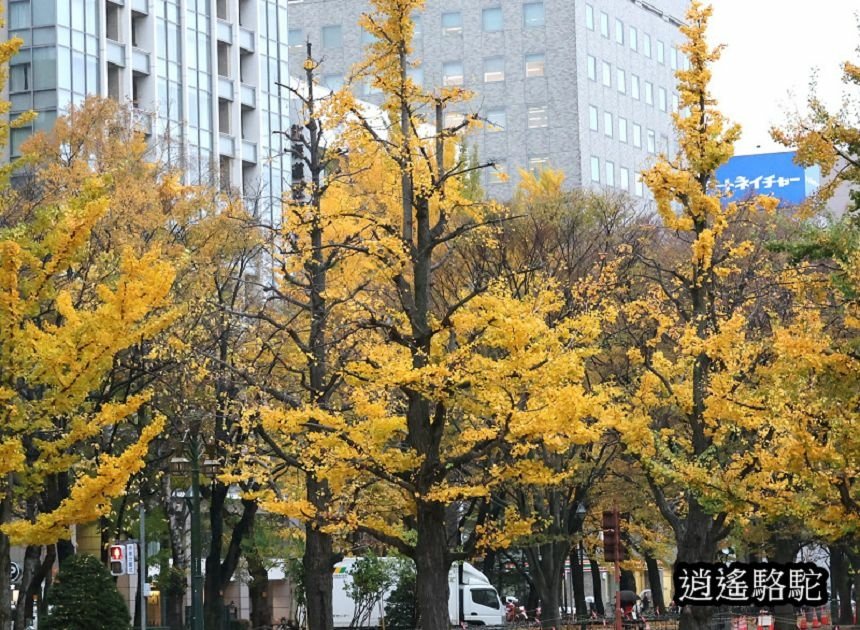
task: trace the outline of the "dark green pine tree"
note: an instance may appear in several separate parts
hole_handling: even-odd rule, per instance
[[[130,622],[128,608],[117,589],[113,578],[107,568],[96,558],[90,555],[83,554],[69,557],[60,568],[57,580],[48,593],[47,603],[50,611],[40,625],[41,630],[128,630]]]

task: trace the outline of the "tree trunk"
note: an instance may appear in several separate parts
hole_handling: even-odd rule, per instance
[[[595,600],[595,609],[598,615],[603,616],[605,615],[605,611],[602,587],[602,577],[599,563],[594,559],[590,557],[590,563],[594,602]]]
[[[447,549],[445,521],[445,507],[442,503],[419,500],[417,507],[417,524],[418,538],[415,549],[416,579],[416,596],[418,607],[420,629],[425,630],[448,630],[450,623],[448,614],[449,588],[448,576],[451,563]],[[460,622],[459,616],[462,611],[458,611],[458,619],[451,621]]]
[[[698,503],[691,496],[687,513],[680,536],[676,531],[677,547],[677,553],[676,562],[692,563],[697,562],[712,562],[716,556],[719,538],[714,532],[722,529],[712,516],[706,513]],[[692,606],[686,605],[681,611],[679,626],[679,630],[706,630],[715,611],[713,606]]]
[[[307,624],[308,630],[333,630],[332,594],[334,557],[332,540],[330,535],[320,532],[311,519],[305,526],[306,533],[305,550],[303,558],[304,582],[306,598]],[[312,475],[308,474],[308,482],[311,483]]]
[[[570,555],[570,559],[574,602],[575,613],[577,618],[587,618],[590,612],[586,603],[585,597],[584,576],[582,557],[583,553],[581,543],[573,551]]]
[[[798,550],[798,545],[794,541],[782,538],[778,538],[773,541],[774,556],[773,561],[781,564],[785,564],[793,562]],[[790,604],[781,604],[774,607],[774,617],[775,623],[774,630],[795,630],[796,626],[794,605]]]
[[[635,576],[633,572],[627,569],[622,569],[620,576],[620,590],[634,591],[634,593],[638,593],[637,584],[636,586]]]
[[[663,614],[667,611],[663,594],[662,575],[657,560],[651,554],[644,554],[648,576],[648,582],[651,593],[651,602],[655,614]]]
[[[247,561],[250,580],[248,588],[251,611],[251,626],[256,629],[273,623],[268,590],[269,584],[268,571],[255,549],[245,555]]]
[[[848,574],[848,564],[847,559],[842,549],[837,545],[830,546],[831,562],[831,573],[833,585],[833,590],[839,600],[838,616],[834,621],[834,623],[849,625],[853,623],[853,613],[851,605],[851,585]]]

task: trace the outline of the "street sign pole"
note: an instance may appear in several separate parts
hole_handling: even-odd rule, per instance
[[[616,504],[613,508],[613,519],[615,530],[615,538],[614,542],[615,552],[614,568],[615,584],[615,630],[622,630],[621,605],[620,584],[621,580],[620,563],[621,547],[620,524],[620,515]]]

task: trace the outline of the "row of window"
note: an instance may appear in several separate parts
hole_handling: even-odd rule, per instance
[[[617,128],[612,112],[603,111],[603,134],[610,139],[616,137],[623,143],[630,143],[637,148],[643,148],[642,126],[635,122],[628,126],[628,120],[622,116],[617,116]],[[589,104],[589,129],[596,132],[600,132],[600,115],[597,107]],[[645,148],[649,153],[656,154],[657,150],[656,134],[654,130],[646,128],[645,139]],[[660,134],[660,149],[668,154],[668,148],[669,141],[667,136]]]
[[[651,36],[647,33],[642,32],[640,37],[640,32],[631,24],[627,30],[627,42],[631,50],[642,53],[646,58],[655,58],[658,63],[666,65],[666,46],[663,41],[657,39],[653,50]],[[601,35],[607,39],[611,39],[610,26],[610,16],[605,12],[601,11],[599,15],[599,27]],[[625,24],[617,17],[614,21],[614,40],[620,45],[625,45]],[[595,10],[591,4],[585,4],[585,16],[586,28],[592,31],[596,30]],[[676,48],[669,46],[669,62],[672,69],[678,69],[679,56]]]
[[[630,171],[627,167],[618,166],[616,179],[616,167],[615,163],[609,160],[604,161],[603,169],[601,169],[600,159],[595,156],[591,156],[590,160],[591,180],[594,183],[601,183],[607,186],[616,187],[625,191],[630,192]],[[635,176],[633,193],[638,197],[644,197],[644,186],[640,178]]]
[[[649,81],[640,81],[640,76],[630,73],[629,93],[631,97],[637,100],[642,100],[649,105],[655,105],[655,92],[653,83]],[[605,87],[613,87],[613,77],[612,66],[609,62],[600,61],[600,80]],[[615,67],[615,86],[620,93],[628,95],[627,73],[623,68]],[[656,93],[656,105],[663,112],[669,112],[668,93],[665,87],[658,86]],[[589,79],[596,82],[598,78],[598,60],[593,55],[587,55],[587,75]],[[672,97],[671,111],[678,111],[678,95],[673,93]]]
[[[507,161],[503,159],[490,160],[494,163],[494,167],[488,170],[488,179],[490,184],[501,184],[508,181],[509,171]],[[528,158],[528,169],[532,174],[538,175],[543,170],[550,167],[548,156],[534,156]]]
[[[543,1],[525,2],[522,7],[522,25],[526,28],[535,28],[545,26],[545,10]],[[499,32],[504,30],[504,18],[501,5],[482,9],[482,31],[487,32]],[[463,16],[461,11],[451,11],[441,13],[441,32],[445,35],[458,35],[463,33]],[[343,47],[342,25],[328,25],[321,28],[321,42],[323,47],[331,49]],[[288,45],[293,46],[300,46],[304,44],[304,37],[302,29],[288,29]],[[420,15],[414,15],[413,20],[415,37],[420,37],[422,33],[422,21]],[[366,31],[362,31],[362,43],[372,43],[373,37]]]

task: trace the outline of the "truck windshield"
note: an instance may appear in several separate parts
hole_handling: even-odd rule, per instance
[[[496,609],[500,608],[498,597],[496,592],[494,589],[485,588],[481,589],[472,589],[471,593],[473,603]]]

